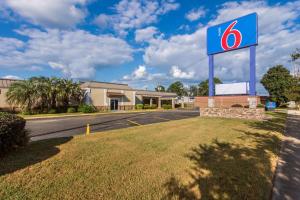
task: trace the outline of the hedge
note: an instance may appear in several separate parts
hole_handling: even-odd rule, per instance
[[[137,104],[136,107],[136,109],[143,109],[144,107],[144,105],[142,104]]]
[[[72,107],[70,107],[67,109],[67,113],[76,113],[76,108]]]
[[[78,107],[78,111],[84,113],[92,113],[97,112],[97,109],[92,105],[83,104]]]
[[[167,104],[163,104],[162,107],[164,109],[172,109],[172,105]]]
[[[22,117],[16,116],[16,115],[3,112],[0,112],[0,156],[1,156],[16,148],[21,146],[25,146],[28,142],[29,140],[28,133],[25,128],[26,122]]]

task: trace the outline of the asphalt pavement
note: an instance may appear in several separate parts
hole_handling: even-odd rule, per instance
[[[277,167],[276,173],[275,174],[274,185],[273,189],[272,200],[300,200],[300,112],[292,113],[295,111],[289,111],[288,114],[285,138],[283,142],[279,160]]]
[[[28,120],[26,126],[26,127],[30,132],[31,141],[43,140],[46,139],[62,137],[68,137],[85,133],[87,124],[90,124],[91,133],[99,132],[109,130],[124,128],[135,126],[150,124],[182,119],[195,117],[199,116],[199,112],[192,110],[193,111],[185,110],[178,110],[174,111],[164,111],[150,112],[128,113],[116,113],[101,115],[83,116],[73,117],[69,117],[46,119],[42,119]]]

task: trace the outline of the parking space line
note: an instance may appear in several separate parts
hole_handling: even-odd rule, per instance
[[[170,121],[171,119],[159,117],[154,116],[154,118],[162,119],[163,120]]]
[[[141,124],[140,124],[131,120],[127,120],[129,123],[139,126],[143,125]]]

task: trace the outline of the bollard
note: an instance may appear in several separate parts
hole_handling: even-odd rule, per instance
[[[90,135],[90,126],[91,125],[87,124],[86,133],[86,135]]]

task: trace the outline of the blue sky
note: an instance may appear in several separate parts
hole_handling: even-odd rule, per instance
[[[167,0],[137,1],[123,0],[119,1],[97,0],[4,0],[0,2],[0,77],[15,78],[27,78],[33,76],[56,76],[84,80],[92,80],[127,83],[133,87],[153,89],[158,83],[166,86],[175,81],[181,80],[186,86],[197,83],[208,78],[208,68],[206,50],[206,31],[207,27],[244,15],[254,12],[258,12],[259,28],[259,44],[257,48],[257,81],[271,67],[277,64],[282,64],[291,69],[289,54],[300,47],[300,1],[216,1],[194,0],[185,1]],[[215,56],[216,69],[215,74],[224,82],[234,82],[249,81],[249,49],[245,49]],[[263,87],[258,83],[257,88],[258,93],[264,93]]]

